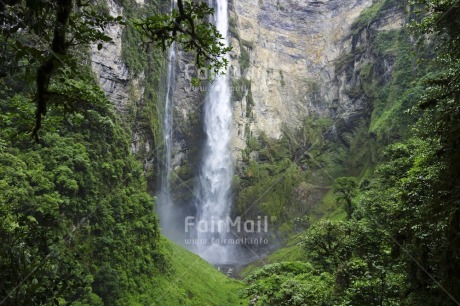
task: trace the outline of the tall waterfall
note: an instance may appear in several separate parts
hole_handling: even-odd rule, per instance
[[[197,188],[197,222],[210,225],[207,230],[202,231],[198,229],[196,233],[197,239],[208,243],[197,243],[197,252],[201,257],[214,264],[225,264],[230,262],[232,257],[231,251],[233,247],[221,243],[229,234],[223,230],[212,232],[211,225],[221,222],[226,223],[231,203],[231,186],[233,174],[232,158],[230,149],[232,118],[231,93],[228,74],[218,75],[208,88],[204,106],[204,128],[206,136],[206,141],[203,153]],[[227,0],[214,0],[214,7],[215,11],[214,18],[215,25],[224,38],[226,46],[228,44],[227,38],[228,28],[228,5]]]
[[[177,225],[171,222],[174,218],[173,204],[171,196],[170,180],[171,168],[171,161],[173,134],[173,94],[176,75],[175,70],[176,56],[174,44],[172,44],[169,50],[168,59],[168,64],[166,86],[166,92],[163,113],[163,136],[164,142],[161,148],[162,158],[161,156],[162,161],[159,162],[160,182],[160,189],[157,198],[157,203],[160,220],[160,225],[164,234],[174,240],[177,232]]]

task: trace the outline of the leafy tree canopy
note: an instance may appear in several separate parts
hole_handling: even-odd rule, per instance
[[[7,0],[0,3],[0,44],[1,51],[0,64],[3,68],[0,74],[0,80],[8,75],[23,70],[30,72],[29,77],[35,79],[35,125],[32,131],[32,136],[38,141],[38,132],[42,124],[42,116],[46,115],[49,108],[56,105],[66,107],[71,110],[65,96],[58,96],[50,89],[50,85],[58,70],[63,69],[69,69],[71,73],[77,73],[77,68],[76,46],[97,43],[100,50],[103,42],[112,40],[104,31],[108,25],[116,23],[124,24],[122,16],[112,17],[101,2],[95,1],[84,2],[79,0],[45,0],[41,1]],[[221,41],[222,37],[218,32],[215,26],[206,20],[214,11],[206,4],[189,1],[177,0],[177,9],[173,9],[170,15],[158,13],[137,22],[139,29],[143,30],[149,39],[146,43],[155,46],[161,46],[163,50],[175,41],[181,43],[186,50],[195,52],[198,64],[202,66],[206,62],[217,71],[227,65],[227,60],[221,56],[231,50]]]

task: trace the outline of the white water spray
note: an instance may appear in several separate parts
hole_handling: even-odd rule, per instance
[[[162,149],[162,162],[159,163],[160,167],[160,188],[157,201],[160,223],[163,233],[171,239],[176,240],[177,225],[170,221],[174,219],[173,202],[171,196],[170,176],[171,172],[171,159],[173,135],[173,94],[176,75],[175,70],[176,56],[174,44],[172,44],[169,50],[168,59],[167,82],[165,101],[162,120],[163,122],[163,137],[164,141]]]
[[[233,173],[233,166],[230,148],[232,119],[231,94],[228,73],[219,76],[209,85],[204,106],[204,125],[206,140],[197,188],[197,220],[209,223],[226,222],[231,204],[231,188]],[[196,234],[197,238],[202,241],[207,241],[207,244],[197,244],[197,252],[201,257],[214,264],[228,264],[232,259],[233,246],[220,243],[230,235],[226,231],[216,232],[198,230]],[[224,38],[224,44],[228,45],[227,37],[228,29],[228,5],[227,0],[215,0],[214,5],[214,21],[217,28]]]

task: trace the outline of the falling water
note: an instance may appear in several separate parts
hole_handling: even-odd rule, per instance
[[[233,172],[232,158],[230,148],[232,117],[232,111],[230,103],[231,94],[228,75],[224,74],[217,77],[209,86],[204,105],[204,125],[206,140],[197,188],[197,220],[209,225],[227,221],[231,201],[230,197]],[[197,244],[197,253],[206,260],[214,264],[225,264],[231,262],[231,255],[232,246],[219,243],[228,236],[227,231],[212,232],[209,227],[207,231],[198,230],[196,234],[199,241],[206,241],[206,244]],[[214,19],[215,25],[224,38],[227,45],[228,19],[227,0],[215,0],[214,5],[215,10]]]
[[[158,209],[160,220],[160,224],[164,234],[174,240],[177,232],[176,227],[171,220],[174,218],[173,213],[173,204],[171,196],[170,180],[171,168],[171,161],[173,134],[173,94],[176,74],[175,76],[175,47],[173,43],[169,49],[168,60],[167,83],[164,108],[163,113],[163,136],[164,142],[162,147],[163,151],[162,161],[160,161],[160,189],[157,198]]]

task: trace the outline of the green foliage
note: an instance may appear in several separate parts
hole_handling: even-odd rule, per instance
[[[373,257],[380,253],[390,255],[391,261],[385,260],[374,266],[384,273],[379,278],[357,279],[352,275],[344,292],[344,300],[351,304],[369,303],[362,299],[371,292],[378,292],[380,279],[384,274],[387,288],[384,292],[386,297],[376,299],[392,305],[401,303],[413,305],[434,304],[454,305],[458,299],[456,274],[458,263],[451,255],[458,252],[459,246],[455,238],[458,233],[458,194],[456,190],[459,156],[456,149],[458,142],[458,78],[460,74],[457,68],[458,56],[458,20],[450,13],[459,9],[448,2],[442,4],[432,1],[421,1],[429,6],[422,7],[423,15],[414,26],[424,33],[435,33],[440,37],[429,37],[437,43],[437,54],[432,62],[423,61],[423,66],[413,66],[409,48],[402,38],[403,32],[383,32],[376,37],[377,51],[384,55],[396,56],[395,67],[390,82],[381,90],[369,88],[366,92],[374,91],[376,100],[371,126],[371,132],[378,134],[391,129],[396,130],[418,119],[411,140],[389,146],[383,156],[385,162],[378,167],[373,179],[361,181],[356,210],[353,216],[366,220],[382,232],[385,238],[392,237],[386,243],[380,242],[380,252],[376,249],[370,253]],[[373,69],[363,68],[360,77],[368,79],[375,72],[375,65]],[[433,55],[422,48],[420,54],[426,58]],[[328,241],[327,236],[317,235],[320,241]],[[414,106],[419,100],[423,113]],[[411,109],[411,112],[401,113],[405,109]],[[402,292],[396,296],[390,292]],[[355,260],[354,253],[349,262]],[[351,243],[361,248],[361,244]],[[407,128],[405,136],[410,134]]]
[[[377,21],[384,16],[386,9],[394,9],[398,7],[402,7],[404,4],[397,0],[378,0],[374,1],[373,5],[363,11],[358,18],[351,27],[353,35],[360,34],[363,29],[371,27],[371,24]]]
[[[460,76],[460,55],[459,7],[455,1],[415,1],[411,4],[424,4],[420,18],[415,21],[414,26],[422,34],[435,34],[437,55],[434,63],[439,70],[437,74],[429,76],[428,81],[424,84],[425,90],[420,106],[425,111],[416,126],[416,132],[418,147],[411,151],[407,162],[411,166],[407,173],[398,176],[397,182],[393,185],[401,192],[397,203],[403,207],[404,218],[396,218],[404,224],[403,240],[413,255],[431,274],[443,288],[434,285],[432,280],[421,279],[421,268],[412,262],[407,262],[407,273],[409,277],[409,290],[415,290],[413,297],[415,301],[425,298],[441,303],[458,303],[460,296],[457,289],[460,285],[457,275],[460,274],[458,257],[454,256],[460,248],[457,237],[460,220],[458,178],[460,157],[458,150],[460,122],[459,118],[460,90],[459,84]],[[403,253],[402,258],[406,259]]]
[[[361,46],[354,48],[353,52],[345,54],[338,58],[334,63],[334,67],[336,72],[340,72],[344,71],[348,67],[352,66],[353,63],[355,58],[356,57],[363,54],[366,50],[364,46]]]
[[[333,280],[329,291],[334,305],[457,305],[459,300],[458,257],[460,246],[458,238],[460,220],[458,180],[460,157],[458,151],[460,123],[459,118],[459,78],[460,30],[456,1],[411,1],[421,13],[412,26],[431,40],[417,50],[424,61],[422,65],[416,65],[410,51],[415,50],[409,43],[405,31],[381,32],[374,37],[375,51],[380,59],[395,58],[392,75],[383,82],[378,75],[381,68],[378,62],[364,65],[358,70],[361,83],[351,91],[356,99],[364,96],[373,100],[372,118],[349,137],[342,137],[353,153],[359,153],[360,144],[381,148],[401,138],[403,142],[389,145],[379,159],[374,159],[374,163],[381,161],[375,172],[367,170],[359,182],[343,178],[336,179],[334,190],[347,202],[355,206],[355,212],[348,214],[348,221],[319,221],[308,229],[302,242],[308,261],[318,274],[327,273]],[[261,294],[261,305],[282,295],[287,305],[297,305],[281,288],[287,280],[270,270],[275,276],[271,279],[269,273],[255,272],[264,275],[263,281],[249,283],[248,292]],[[383,10],[398,4],[394,1],[379,1],[361,16],[355,29],[361,31],[379,19]],[[340,71],[353,68],[354,59],[362,50],[340,62]],[[267,260],[271,260],[278,254],[295,254],[300,257],[297,246],[291,246],[284,250],[280,250]],[[376,142],[368,140],[368,126]],[[297,276],[291,274],[287,279],[295,281]],[[358,154],[356,159],[363,159],[363,155]],[[415,128],[409,129],[416,121]],[[300,285],[308,285],[307,280]]]
[[[343,165],[348,174],[359,176],[372,173],[372,169],[380,160],[380,150],[387,145],[410,136],[412,126],[417,120],[419,113],[409,111],[416,105],[423,94],[425,76],[432,67],[426,63],[417,63],[417,58],[429,58],[433,52],[423,46],[416,47],[411,43],[409,34],[406,30],[374,31],[367,29],[369,46],[364,52],[362,47],[358,47],[349,54],[345,55],[336,64],[336,71],[345,73],[352,81],[351,86],[344,91],[354,101],[367,101],[367,108],[362,116],[368,116],[347,125],[346,130],[339,125],[339,137],[349,153],[343,156],[338,155],[336,159],[343,160]],[[365,58],[370,54],[375,58],[370,62],[356,66],[356,62]],[[390,70],[384,63],[388,63],[392,66]]]
[[[146,68],[147,64],[147,55],[141,47],[143,42],[142,36],[140,32],[136,30],[136,28],[132,21],[128,21],[123,31],[122,36],[122,56],[123,60],[127,65],[131,72],[135,75],[139,74]]]
[[[232,79],[232,100],[236,102],[238,102],[242,100],[245,94],[251,90],[251,82],[248,80],[244,78],[239,78],[237,79]]]
[[[377,49],[381,52],[382,56],[395,56],[396,60],[390,81],[384,86],[379,89],[379,81],[375,80],[374,85],[368,88],[366,92],[373,92],[375,98],[372,122],[369,131],[375,133],[380,141],[388,142],[389,138],[397,139],[401,137],[408,137],[410,130],[404,129],[408,124],[411,125],[415,123],[416,116],[409,114],[408,110],[412,108],[422,96],[423,90],[423,77],[427,72],[429,67],[425,64],[416,65],[412,55],[413,47],[409,44],[407,34],[403,31],[392,31],[379,34],[376,38]],[[422,56],[427,55],[427,50],[419,49]]]
[[[332,272],[339,267],[340,263],[345,260],[349,260],[351,256],[351,250],[353,229],[351,224],[346,222],[335,222],[324,220],[313,225],[309,229],[302,243],[303,246],[307,251],[314,262],[319,264],[321,268],[327,271]]]
[[[241,54],[240,55],[239,59],[238,59],[241,70],[241,71],[245,72],[244,71],[249,68],[250,64],[250,58],[249,53],[244,45],[242,45],[240,49]]]
[[[268,265],[245,278],[245,282],[249,285],[242,293],[242,297],[251,298],[251,305],[327,305],[332,302],[331,295],[331,289],[333,285],[333,280],[330,274],[326,273],[319,273],[312,268],[309,264],[301,262],[285,262]]]
[[[352,30],[359,31],[366,27],[369,27],[370,24],[376,20],[381,12],[382,7],[386,0],[379,0],[371,6],[363,11],[359,16],[352,26]]]
[[[307,232],[302,244],[312,263],[321,271],[326,271],[335,277],[334,291],[341,305],[351,305],[372,304],[378,301],[384,305],[397,305],[402,277],[398,270],[397,265],[392,264],[388,241],[380,230],[366,220],[349,222],[339,221],[321,221],[312,226]]]
[[[229,31],[231,35],[237,39],[240,39],[239,32],[238,28],[237,21],[232,15],[229,19]]]
[[[133,131],[143,131],[139,135],[141,142],[149,142],[153,141],[154,150],[146,150],[142,145],[136,153],[136,158],[140,160],[152,160],[156,154],[161,155],[161,151],[164,146],[160,143],[162,135],[162,104],[164,92],[165,80],[164,76],[167,68],[164,52],[146,52],[147,45],[143,43],[143,38],[141,32],[137,31],[132,19],[145,16],[154,11],[163,10],[154,3],[146,3],[143,5],[139,5],[133,0],[123,0],[123,6],[127,21],[122,34],[122,58],[129,68],[131,73],[135,75],[142,72],[144,77],[140,79],[141,85],[144,89],[143,96],[139,98],[139,92],[135,89],[136,85],[131,84],[130,105],[129,114],[123,114],[121,122],[126,130]],[[144,174],[147,180],[148,190],[153,190],[155,185],[156,173],[156,167],[149,167]]]
[[[8,305],[30,305],[92,301],[96,304],[117,305],[129,298],[133,291],[141,290],[135,281],[147,286],[153,276],[168,270],[168,263],[164,256],[159,236],[158,222],[154,212],[154,200],[144,192],[146,188],[141,167],[129,153],[128,137],[119,126],[104,95],[89,79],[66,77],[63,82],[51,83],[50,88],[56,93],[68,97],[64,109],[55,108],[49,112],[43,128],[42,142],[34,145],[26,133],[34,114],[34,105],[30,98],[21,94],[12,95],[2,94],[0,98],[1,113],[0,117],[2,148],[0,155],[0,239],[3,246],[0,250],[0,273],[3,280],[0,286],[0,293]],[[78,107],[79,113],[66,113],[67,107]],[[6,87],[7,93],[13,90]]]
[[[185,51],[194,52],[198,66],[208,65],[207,67],[217,73],[227,66],[228,60],[222,56],[230,51],[232,47],[227,47],[223,41],[223,37],[218,31],[215,25],[206,21],[208,17],[214,13],[214,9],[210,7],[205,2],[196,2],[177,0],[177,9],[173,9],[171,14],[156,13],[143,19],[135,22],[138,29],[142,30],[146,37],[152,45],[159,47],[164,51],[171,46],[173,42],[177,42],[183,47]]]
[[[458,222],[451,218],[456,215],[456,209],[448,200],[452,188],[448,186],[453,176],[446,176],[444,171],[449,171],[445,164],[445,160],[439,157],[437,152],[442,149],[440,143],[415,138],[407,142],[390,146],[386,154],[387,162],[377,169],[378,177],[369,184],[362,198],[360,205],[365,215],[369,216],[385,227],[389,234],[395,238],[392,248],[394,254],[404,268],[405,274],[404,290],[411,293],[407,300],[414,304],[419,304],[423,301],[452,303],[450,297],[429,279],[426,274],[426,270],[442,284],[443,288],[455,296],[455,278],[446,282],[445,278],[449,278],[449,274],[443,274],[448,269],[455,269],[452,257],[447,262],[445,255],[459,246],[449,240],[453,237],[447,233],[452,230],[451,222]],[[442,201],[438,198],[442,194]],[[420,266],[425,267],[422,271]]]
[[[153,200],[147,193],[142,168],[129,152],[129,137],[116,118],[104,94],[92,78],[90,69],[76,63],[87,60],[85,52],[69,43],[68,50],[56,51],[49,59],[46,53],[50,48],[41,39],[49,41],[55,40],[56,30],[61,37],[83,44],[110,40],[98,28],[101,23],[104,28],[112,22],[121,23],[121,18],[109,18],[107,7],[90,3],[63,7],[68,1],[35,3],[8,1],[0,6],[3,24],[1,62],[7,68],[0,73],[0,241],[0,304],[12,305],[234,305],[238,303],[236,292],[241,286],[238,282],[230,280],[197,257],[161,239]],[[146,72],[146,89],[143,101],[150,107],[139,108],[135,105],[132,113],[135,124],[152,126],[152,135],[160,131],[156,107],[162,56],[161,52],[144,54],[139,47],[142,41],[140,33],[134,30],[133,20],[128,20],[122,37],[123,45],[122,56],[133,73]],[[35,73],[44,63],[53,65],[43,90],[46,96],[46,119],[41,124],[41,143],[32,143],[27,133],[33,129],[35,106],[33,98]],[[139,17],[156,10],[153,5],[146,5],[144,11],[131,1],[122,1],[126,14]],[[63,25],[55,28],[54,16],[64,9],[71,13]],[[202,275],[201,286],[196,283],[183,281],[184,272]],[[7,28],[22,15],[27,16],[25,28]],[[216,32],[204,32],[198,27],[209,43],[219,39]],[[199,12],[194,16],[197,26],[205,16]],[[223,50],[218,43],[219,50],[213,49],[214,55]],[[214,281],[211,286],[205,284],[210,278]],[[219,284],[220,289],[214,290],[214,284]],[[7,42],[5,34],[12,34]]]
[[[303,127],[295,131],[285,130],[283,137],[278,140],[270,139],[262,133],[258,138],[247,136],[247,147],[243,153],[243,157],[246,164],[240,177],[236,199],[236,213],[244,213],[249,218],[259,215],[276,216],[272,220],[276,232],[284,236],[303,229],[309,222],[307,217],[303,218],[306,214],[312,213],[315,203],[308,198],[312,192],[319,193],[325,192],[318,186],[307,183],[312,170],[320,172],[333,162],[328,152],[330,148],[326,135],[331,127],[331,120],[324,118],[306,118]]]
[[[50,105],[50,98],[54,93],[50,92],[49,87],[55,75],[61,69],[70,69],[74,75],[79,72],[77,68],[77,58],[69,52],[74,47],[80,45],[87,45],[91,43],[98,43],[98,49],[102,49],[102,43],[112,39],[104,33],[105,26],[115,23],[122,23],[121,17],[113,17],[105,11],[97,12],[97,6],[92,6],[87,3],[78,2],[74,3],[69,0],[56,2],[48,1],[37,2],[23,1],[11,1],[1,5],[0,15],[2,20],[2,29],[0,40],[5,51],[0,55],[0,64],[6,68],[4,73],[0,75],[2,79],[7,76],[16,74],[24,71],[28,74],[34,73],[35,81],[36,101],[35,124],[32,133],[37,143],[39,139],[38,132],[42,124],[42,118],[47,112]],[[52,102],[59,107],[63,99],[58,99]]]
[[[70,70],[72,75],[78,73],[79,56],[75,56],[76,46],[97,43],[98,50],[102,49],[104,43],[112,40],[104,31],[108,25],[124,23],[121,16],[112,17],[106,7],[98,3],[65,0],[57,2],[9,1],[1,4],[0,15],[3,22],[0,38],[2,45],[2,52],[0,56],[0,64],[5,68],[0,75],[0,79],[24,70],[30,77],[35,79],[36,103],[35,124],[32,133],[38,143],[42,119],[50,107],[61,106],[65,99],[50,100],[54,95],[49,86],[61,69]],[[123,34],[123,40],[130,42],[123,45],[122,54],[132,72],[136,74],[142,71],[146,64],[146,55],[140,52],[142,37],[135,29],[142,29],[144,34],[150,39],[149,44],[162,47],[163,51],[175,41],[179,42],[186,51],[195,51],[198,66],[206,64],[217,73],[229,62],[222,55],[232,50],[221,41],[222,37],[214,25],[205,21],[214,11],[206,4],[177,0],[178,10],[173,10],[171,14],[165,14],[148,8],[136,17],[143,17],[144,21],[129,20]],[[130,1],[123,1],[129,13],[136,11]],[[145,18],[144,14],[151,14],[153,10],[153,15]]]
[[[345,206],[345,210],[347,214],[348,219],[351,219],[353,214],[354,208],[352,201],[353,197],[356,195],[356,191],[357,185],[354,179],[345,177],[340,177],[335,180],[333,188],[334,194],[338,194],[337,201],[340,202],[344,202]]]
[[[241,45],[247,48],[252,50],[254,47],[254,42],[250,41],[249,41],[242,39],[241,41]]]
[[[247,166],[244,170],[244,174],[241,178],[237,200],[237,212],[243,213],[250,208],[247,213],[247,217],[260,215],[277,216],[276,224],[279,226],[292,219],[283,207],[290,204],[294,189],[301,181],[304,174],[301,168],[296,163],[292,161],[288,147],[285,141],[277,141],[271,140],[262,135],[258,139],[254,138],[248,138],[247,156],[256,154],[258,156],[256,160],[248,160]]]
[[[401,297],[400,293],[403,287],[404,276],[401,272],[401,265],[393,260],[390,240],[382,230],[371,221],[363,219],[348,221],[335,221],[323,220],[314,224],[303,234],[292,240],[288,248],[280,250],[266,258],[264,262],[273,260],[280,263],[266,265],[261,269],[251,273],[245,280],[248,287],[243,291],[247,297],[253,298],[257,295],[260,300],[260,305],[272,305],[276,304],[297,305],[297,300],[291,298],[292,291],[286,290],[286,283],[293,284],[298,297],[303,298],[301,305],[400,305]],[[303,262],[294,263],[288,262],[288,257],[297,258]],[[311,294],[307,296],[304,291],[306,287]],[[265,301],[278,301],[270,303]],[[275,298],[282,298],[282,301]]]

